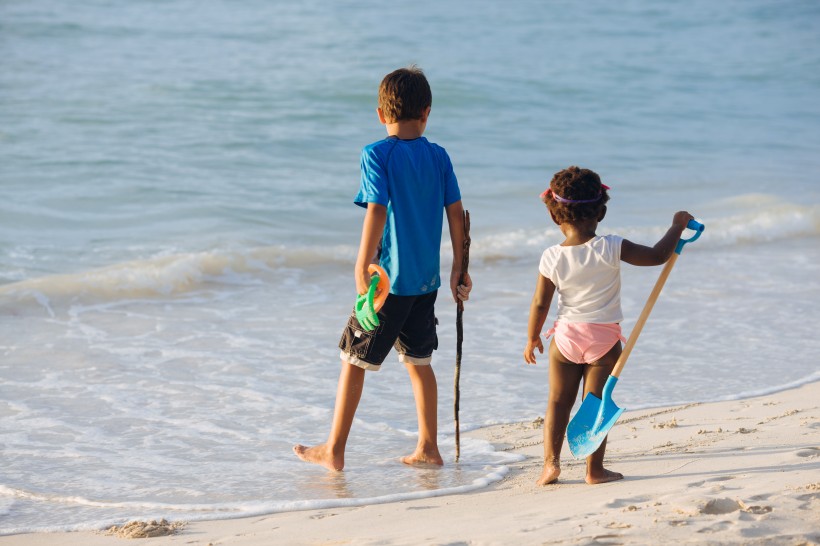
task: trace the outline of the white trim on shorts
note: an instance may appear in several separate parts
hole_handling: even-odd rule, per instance
[[[430,366],[432,359],[432,355],[425,357],[416,357],[410,356],[405,353],[398,353],[398,360],[403,363],[410,364],[416,366]]]
[[[380,364],[373,364],[360,359],[342,350],[340,353],[340,357],[342,361],[352,365],[354,365],[363,369],[372,371],[376,371],[380,370],[381,366]]]
[[[344,351],[340,351],[340,357],[342,361],[366,370],[375,371],[380,370],[381,365],[367,362]],[[425,357],[415,357],[409,356],[404,353],[398,353],[398,361],[416,366],[430,366],[432,359],[432,355]]]

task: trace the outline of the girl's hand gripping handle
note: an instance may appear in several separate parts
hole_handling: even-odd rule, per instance
[[[694,220],[690,220],[687,225],[688,229],[695,231],[695,234],[691,237],[687,239],[681,238],[678,242],[675,251],[675,253],[679,255],[683,249],[684,245],[688,243],[693,242],[699,238],[702,233],[705,229],[705,225]]]

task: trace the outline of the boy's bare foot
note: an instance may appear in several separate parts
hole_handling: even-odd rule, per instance
[[[561,472],[560,464],[551,462],[545,462],[544,467],[541,475],[536,482],[536,484],[541,486],[557,482],[559,476]]]
[[[623,479],[623,474],[605,469],[601,469],[600,471],[588,471],[585,481],[589,484],[596,484],[605,483],[618,480]]]
[[[408,465],[423,465],[428,464],[442,466],[443,464],[443,460],[437,449],[433,451],[426,451],[418,449],[410,455],[401,458],[401,462]]]
[[[294,453],[302,460],[311,463],[323,466],[329,470],[336,471],[341,471],[344,466],[344,456],[334,456],[326,444],[309,447],[298,444],[293,446]]]

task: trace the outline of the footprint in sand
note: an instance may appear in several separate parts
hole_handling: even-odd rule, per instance
[[[604,526],[605,527],[609,529],[627,529],[632,527],[632,525],[630,524],[625,523],[621,522],[610,522],[610,523]]]
[[[799,501],[804,502],[798,507],[801,509],[809,509],[812,505],[814,503],[820,500],[820,492],[814,492],[810,493],[806,493],[801,495],[797,495],[795,498]]]
[[[736,478],[733,476],[720,476],[712,478],[688,484],[687,487],[701,487],[707,483],[716,482],[722,482],[732,480]]]
[[[773,508],[771,506],[747,505],[740,500],[739,503],[743,511],[743,512],[755,515],[759,515],[766,514],[772,512]]]
[[[338,515],[335,513],[322,513],[311,516],[310,515],[310,519],[317,519],[315,520],[323,519],[328,517],[332,517]]]
[[[732,527],[732,522],[726,521],[721,521],[698,530],[697,533],[718,533],[727,530]]]
[[[820,457],[820,448],[814,447],[803,449],[795,453],[798,457],[807,458],[813,458]]]
[[[751,501],[757,501],[766,500],[772,496],[771,494],[759,494],[753,496],[748,499]]]
[[[720,476],[722,477],[717,477],[706,480],[706,482],[710,482],[713,484],[710,488],[710,491],[715,494],[724,491],[728,490],[739,489],[738,487],[729,487],[722,484],[736,478],[733,476]]]
[[[649,502],[653,497],[647,495],[643,496],[639,496],[631,498],[623,499],[614,499],[605,505],[609,508],[618,508],[635,505],[641,503]]]

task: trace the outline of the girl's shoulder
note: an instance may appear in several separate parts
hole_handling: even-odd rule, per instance
[[[606,235],[597,235],[582,245],[580,246],[596,249],[607,249],[615,247],[620,248],[623,238],[621,236],[613,234],[608,234]]]
[[[551,277],[551,272],[563,254],[563,249],[569,247],[562,247],[559,243],[546,248],[542,253],[539,263],[539,271],[545,276],[549,278]]]
[[[594,239],[593,247],[596,253],[603,258],[605,262],[616,265],[620,262],[620,258],[623,238],[622,236],[613,234],[607,234],[609,235],[599,236]]]

